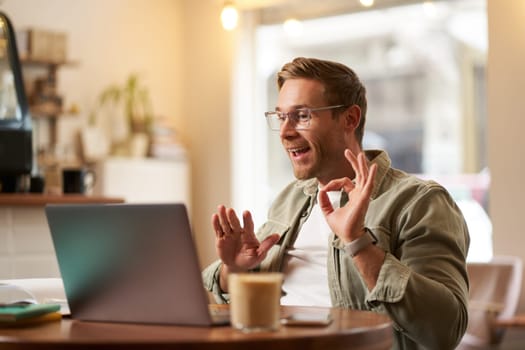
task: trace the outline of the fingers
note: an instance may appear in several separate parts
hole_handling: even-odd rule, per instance
[[[318,198],[319,200],[319,206],[323,214],[327,215],[334,211],[334,209],[330,201],[325,189],[324,188],[320,190]]]
[[[356,157],[350,149],[346,149],[344,154],[347,159],[351,164],[354,170],[355,176],[354,182],[356,186],[365,186],[369,182],[370,178],[370,170],[368,166],[367,159],[364,152],[360,152]]]
[[[373,187],[373,183],[377,170],[377,165],[373,164],[369,167],[365,154],[361,151],[356,157],[350,149],[346,149],[344,153],[345,156],[350,163],[354,171],[355,176],[353,181],[347,177],[336,179],[331,181],[322,188],[319,199],[321,208],[325,214],[330,213],[333,209],[326,195],[323,191],[335,191],[343,189],[347,193],[352,192],[355,188],[359,188],[361,192],[367,196],[371,195]]]
[[[236,233],[240,234],[243,230],[239,220],[233,208],[230,208],[226,210],[226,212],[230,228],[232,233]]]
[[[361,184],[366,181],[368,177],[369,171],[366,157],[364,152],[360,152],[356,157],[350,149],[346,149],[344,154],[347,159],[351,164],[355,174],[355,180],[354,178],[356,184]]]
[[[243,223],[242,227],[236,212],[233,208],[227,208],[223,205],[219,205],[217,213],[212,215],[212,226],[218,238],[223,238],[225,235],[240,234],[247,232],[253,232],[254,227],[253,220],[249,211],[243,211]]]
[[[351,149],[346,149],[344,153],[344,154],[347,159],[351,164],[352,168],[354,169],[355,177],[354,179],[355,183],[360,183],[361,179],[361,173],[359,168],[359,164],[357,158],[350,150]]]
[[[358,164],[359,170],[362,176],[362,179],[368,179],[369,174],[369,170],[366,157],[363,151],[358,156]]]
[[[270,248],[276,244],[279,240],[280,239],[280,235],[275,233],[265,238],[260,244],[260,245],[257,250],[257,253],[260,258],[263,259]]]
[[[227,213],[227,210],[225,206],[221,205],[218,207],[218,211],[217,213],[220,227],[223,234],[226,235],[231,234],[233,231],[230,224]]]
[[[218,240],[224,236],[224,233],[220,224],[219,218],[218,214],[213,214],[211,220],[212,226]]]
[[[352,182],[348,177],[343,177],[345,178],[341,178],[333,180],[332,180],[322,188],[322,190],[327,191],[338,191],[342,189],[347,192],[350,192],[355,186]]]
[[[373,185],[376,173],[377,173],[377,164],[372,164],[370,168],[369,169],[369,173],[364,187],[367,197],[370,197],[371,194],[373,189]]]
[[[254,232],[254,225],[252,217],[250,212],[248,211],[244,211],[243,214],[243,223],[244,231],[248,233],[250,233]]]

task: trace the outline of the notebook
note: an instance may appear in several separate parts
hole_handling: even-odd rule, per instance
[[[45,211],[72,318],[89,321],[124,322],[206,326],[228,323],[229,317],[224,311],[214,312],[209,308],[207,295],[203,285],[200,268],[185,204],[61,204],[47,205]]]

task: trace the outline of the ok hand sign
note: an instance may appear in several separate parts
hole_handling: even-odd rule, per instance
[[[354,183],[347,177],[336,179],[331,181],[320,190],[319,199],[320,207],[330,227],[333,231],[344,243],[348,243],[362,234],[364,227],[364,221],[373,188],[373,183],[377,169],[377,165],[373,164],[369,169],[366,158],[363,152],[359,153],[356,157],[349,149],[345,149],[345,156],[352,166],[355,174]],[[343,189],[348,195],[349,200],[343,207],[334,209],[327,195],[326,191],[335,191]]]

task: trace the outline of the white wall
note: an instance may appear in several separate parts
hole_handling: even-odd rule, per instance
[[[140,73],[151,92],[155,114],[170,118],[188,147],[191,171],[192,220],[202,263],[206,264],[215,258],[214,239],[210,227],[210,217],[220,203],[230,205],[231,158],[230,153],[230,89],[234,38],[236,33],[222,30],[219,17],[223,2],[215,0],[31,0],[3,0],[0,10],[8,15],[15,27],[21,29],[29,27],[67,32],[69,40],[69,59],[79,62],[77,66],[61,68],[59,72],[59,89],[66,99],[66,108],[72,103],[78,104],[84,117],[89,113],[102,89],[113,83],[122,83],[131,72]]]
[[[182,115],[182,91],[183,53],[181,49],[183,38],[181,1],[167,0],[90,0],[69,1],[65,0],[3,0],[0,10],[7,14],[16,29],[32,28],[62,31],[68,34],[68,59],[77,62],[76,66],[63,66],[58,73],[58,90],[65,98],[66,108],[75,103],[80,107],[81,117],[85,117],[94,106],[98,94],[110,84],[122,84],[130,73],[138,72],[150,89],[155,114],[174,119],[176,124]]]
[[[488,0],[489,49],[488,56],[488,135],[489,165],[491,173],[490,208],[494,231],[494,249],[496,255],[516,255],[525,260],[525,229],[523,223],[525,208],[524,190],[525,162],[522,152],[525,148],[525,33],[525,0]],[[525,311],[525,285],[521,294],[520,311]]]
[[[185,55],[184,78],[184,112],[182,124],[186,133],[191,156],[193,224],[202,264],[204,265],[216,259],[214,244],[214,235],[211,229],[211,216],[219,204],[231,205],[231,105],[231,86],[234,45],[236,33],[223,30],[220,21],[221,1],[211,0],[185,0],[183,13],[185,42],[182,48]]]

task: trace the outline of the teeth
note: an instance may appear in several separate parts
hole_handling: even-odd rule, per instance
[[[304,152],[307,148],[308,147],[305,147],[301,148],[297,148],[289,149],[287,150],[295,156],[302,152]]]

